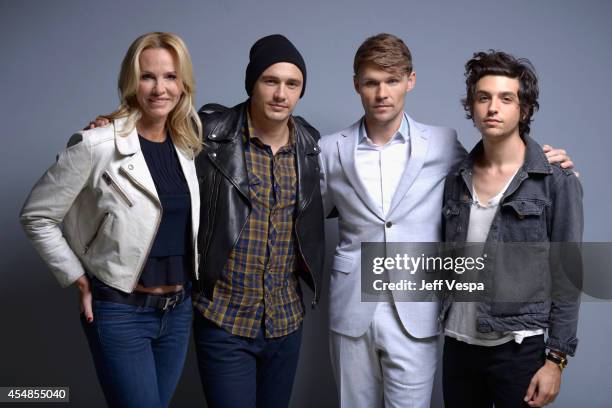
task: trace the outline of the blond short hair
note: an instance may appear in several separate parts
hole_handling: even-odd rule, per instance
[[[410,51],[403,41],[399,37],[386,33],[381,33],[366,39],[360,46],[355,54],[353,67],[355,76],[358,76],[361,69],[367,64],[371,64],[384,71],[409,75],[413,70],[412,58]]]

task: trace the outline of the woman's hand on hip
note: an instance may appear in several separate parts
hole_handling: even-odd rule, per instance
[[[85,318],[88,323],[93,323],[92,302],[92,294],[89,280],[85,274],[76,280],[75,283],[79,291],[79,296],[80,312],[83,313]]]

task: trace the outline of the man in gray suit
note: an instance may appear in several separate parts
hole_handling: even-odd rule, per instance
[[[354,85],[362,100],[365,116],[350,127],[321,139],[322,175],[321,187],[326,215],[335,208],[338,212],[339,242],[334,255],[330,288],[330,341],[333,367],[342,407],[379,407],[411,406],[428,407],[437,360],[438,325],[437,318],[437,302],[361,302],[360,242],[435,242],[440,240],[440,215],[444,179],[450,168],[466,155],[453,129],[426,125],[416,122],[404,112],[404,96],[414,87],[415,81],[410,52],[401,39],[389,34],[380,34],[366,40],[358,49],[354,63]]]
[[[361,242],[438,242],[441,238],[441,213],[444,179],[451,168],[466,156],[466,152],[459,142],[453,129],[427,125],[416,122],[404,112],[404,97],[414,86],[416,79],[409,50],[401,39],[389,34],[380,34],[367,39],[358,49],[354,61],[354,86],[361,98],[365,113],[364,117],[346,129],[321,139],[321,189],[325,214],[329,215],[334,209],[338,216],[339,240],[334,256],[330,286],[330,344],[333,368],[342,407],[429,407],[437,359],[439,325],[437,320],[438,302],[361,302]],[[549,156],[558,155],[557,162],[565,158],[563,151],[553,151]]]

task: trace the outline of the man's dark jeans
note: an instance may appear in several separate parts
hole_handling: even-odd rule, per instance
[[[207,403],[209,408],[286,408],[289,404],[298,359],[302,333],[302,327],[287,336],[275,339],[266,339],[262,327],[255,339],[235,336],[214,324],[196,311],[194,322],[194,335],[201,379]]]
[[[523,400],[533,375],[545,364],[545,348],[543,334],[525,338],[521,344],[512,341],[493,347],[473,345],[446,336],[443,355],[443,384],[444,402],[446,408],[492,408],[494,403],[496,408],[530,407]]]
[[[148,408],[167,407],[175,390],[181,375],[188,347],[192,316],[191,297],[187,296],[183,301],[172,309],[162,311],[151,307],[137,306],[107,301],[94,300],[93,307],[94,319],[93,323],[87,323],[81,313],[81,322],[89,343],[99,380],[109,407],[144,407]]]

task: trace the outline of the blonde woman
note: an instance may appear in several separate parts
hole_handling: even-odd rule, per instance
[[[197,278],[196,240],[199,221],[199,193],[194,160],[201,148],[201,123],[193,107],[194,85],[191,60],[184,42],[175,34],[155,32],[143,35],[132,43],[122,63],[118,84],[121,100],[120,108],[106,117],[111,121],[109,126],[79,132],[71,137],[67,147],[36,184],[25,203],[20,218],[27,235],[62,286],[76,285],[80,293],[81,319],[105,396],[110,406],[164,407],[168,405],[180,377],[187,350],[191,321],[190,281]]]

